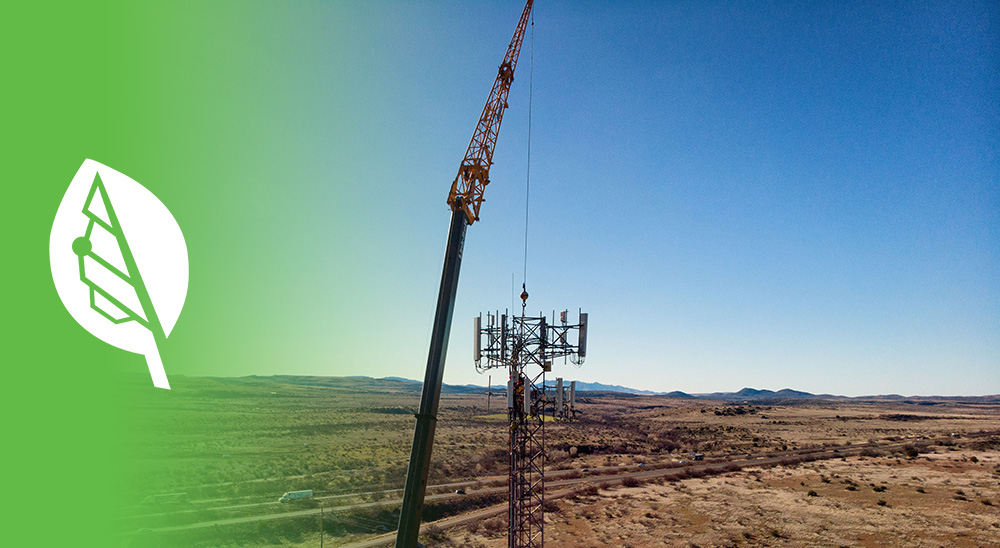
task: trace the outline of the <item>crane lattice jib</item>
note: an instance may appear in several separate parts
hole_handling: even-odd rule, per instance
[[[448,203],[453,210],[464,209],[469,226],[478,220],[485,187],[489,184],[489,171],[495,146],[504,111],[507,107],[507,99],[522,42],[534,0],[527,0],[526,4],[494,83],[465,156],[462,162],[448,198]],[[457,200],[457,196],[462,196],[464,200]]]

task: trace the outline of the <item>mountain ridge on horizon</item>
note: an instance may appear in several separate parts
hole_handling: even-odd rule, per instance
[[[688,393],[681,391],[659,392],[635,389],[626,386],[576,381],[577,391],[585,393],[599,393],[607,395],[627,397],[638,396],[655,396],[712,401],[737,402],[813,401],[894,401],[930,405],[934,402],[954,402],[1000,404],[1000,394],[970,395],[919,395],[881,394],[850,396],[827,394],[816,394],[787,388],[776,391],[746,387],[734,392]],[[295,385],[324,386],[341,389],[369,391],[393,390],[419,393],[422,389],[422,381],[393,376],[377,378],[363,375],[341,376],[297,375],[248,375],[236,377],[220,376],[192,376],[177,374],[177,378],[208,379],[229,383],[241,380],[260,381],[272,380]],[[442,384],[442,393],[454,394],[486,393],[487,386],[473,384],[457,385]],[[507,384],[494,384],[491,388],[494,394],[504,394]],[[145,378],[137,373],[134,379],[139,383]],[[554,380],[546,380],[546,387],[554,387]]]
[[[612,385],[596,382],[576,381],[577,392],[611,392],[635,395],[655,395],[667,397],[724,401],[798,400],[860,400],[953,400],[957,401],[972,400],[1000,401],[1000,394],[991,394],[974,396],[962,395],[943,396],[939,395],[925,395],[877,394],[853,396],[836,395],[827,393],[817,394],[786,388],[778,390],[760,389],[745,387],[735,392],[687,393],[679,390],[663,392],[636,389],[620,385]],[[420,381],[398,377],[386,377],[382,379],[421,384]],[[486,386],[471,384],[464,385],[443,385],[486,390]],[[505,391],[505,385],[493,385],[492,390]],[[554,381],[546,380],[546,386],[554,386]]]

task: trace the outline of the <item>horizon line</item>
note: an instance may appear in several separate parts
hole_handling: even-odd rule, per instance
[[[737,390],[730,391],[718,390],[707,392],[689,392],[679,389],[664,391],[643,390],[621,385],[616,385],[593,381],[576,381],[583,383],[622,388],[634,392],[622,392],[637,395],[662,396],[676,392],[700,398],[713,395],[735,394],[743,390],[754,390],[775,393],[785,390],[799,392],[815,397],[829,396],[835,398],[848,398],[853,399],[864,398],[887,397],[914,398],[981,398],[1000,397],[1000,393],[974,394],[955,394],[951,395],[939,394],[912,394],[908,395],[899,393],[864,394],[851,396],[826,392],[816,393],[791,388],[771,389],[745,386]],[[360,378],[376,380],[394,380],[398,382],[408,382],[423,385],[422,381],[397,376],[373,377],[366,375],[329,375],[280,373],[270,374],[224,375],[191,375],[179,373],[173,373],[171,377],[202,378],[227,378],[232,379],[256,377],[266,378],[271,377],[307,377],[330,378]],[[443,384],[456,387],[472,387],[487,388],[487,385],[471,384]],[[495,384],[494,386],[504,387],[504,384]]]

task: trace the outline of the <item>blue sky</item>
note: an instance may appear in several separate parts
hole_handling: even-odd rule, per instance
[[[1000,393],[1000,51],[996,3],[728,2],[537,2],[534,29],[525,39],[481,215],[468,233],[445,382],[486,384],[471,364],[471,317],[483,311],[512,306],[512,273],[519,293],[523,259],[529,75],[533,47],[531,174],[527,280],[531,312],[582,308],[591,314],[590,356],[582,369],[558,365],[554,375],[656,390],[701,392],[752,387],[838,393],[969,394]],[[402,2],[268,5],[232,25],[247,25],[242,62],[266,64],[247,76],[231,69],[269,125],[263,152],[271,179],[261,175],[248,200],[264,214],[242,230],[266,252],[268,267],[238,274],[241,288],[283,287],[261,293],[254,314],[240,314],[232,330],[230,374],[352,374],[422,378],[449,217],[445,199],[522,7],[517,2]],[[206,362],[183,373],[216,374],[222,369]]]

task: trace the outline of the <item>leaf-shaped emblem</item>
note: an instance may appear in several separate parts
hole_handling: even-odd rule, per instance
[[[57,211],[50,238],[50,260],[54,282],[59,296],[74,319],[96,337],[122,349],[144,355],[155,387],[170,389],[160,356],[160,349],[176,323],[185,300],[188,282],[188,261],[185,241],[178,225],[166,207],[150,192],[131,178],[95,161],[87,159],[73,179]]]

